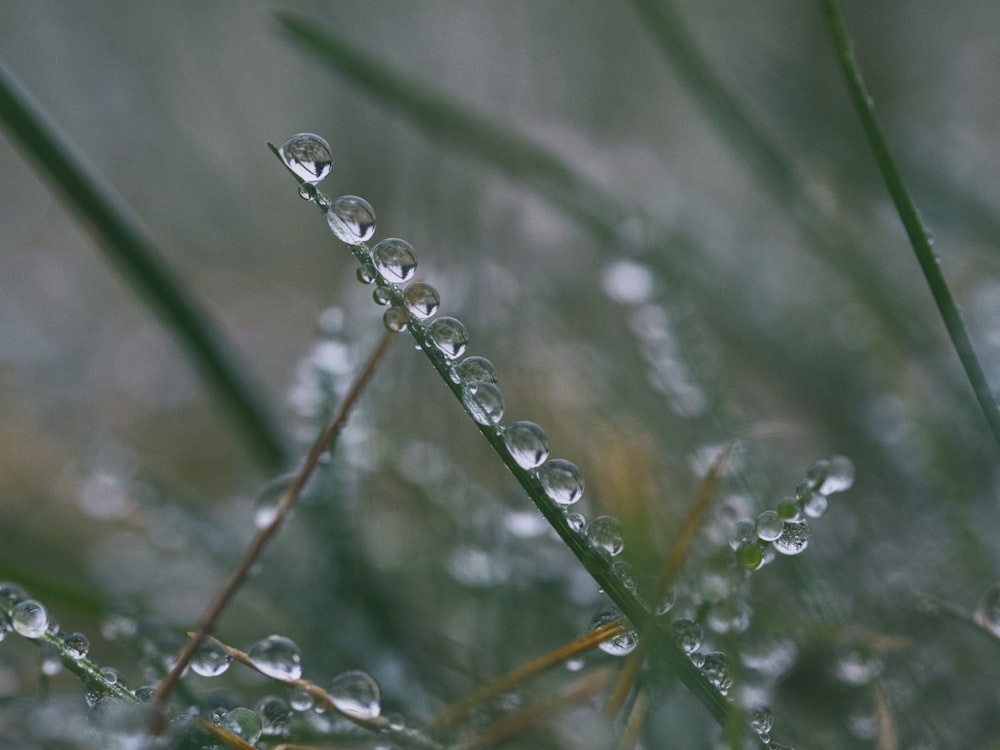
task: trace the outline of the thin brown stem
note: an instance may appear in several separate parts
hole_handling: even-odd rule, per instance
[[[222,613],[246,578],[268,541],[273,537],[284,522],[297,501],[302,489],[311,477],[321,457],[331,446],[342,430],[350,412],[374,374],[396,336],[394,332],[387,332],[354,381],[325,428],[314,443],[293,477],[277,506],[273,518],[258,531],[247,547],[239,563],[222,586],[216,592],[197,623],[196,629],[168,674],[160,683],[153,699],[159,706],[165,704],[200,645],[211,632]]]

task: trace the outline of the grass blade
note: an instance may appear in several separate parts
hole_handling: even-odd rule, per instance
[[[262,399],[243,374],[245,367],[235,361],[226,350],[222,337],[208,317],[166,265],[149,239],[112,193],[51,123],[0,62],[0,120],[96,240],[100,248],[178,340],[258,461],[269,468],[279,467],[287,460],[284,442]]]
[[[888,190],[891,196],[950,338],[997,444],[1000,448],[1000,407],[990,387],[949,287],[931,247],[929,236],[896,165],[874,113],[873,100],[867,88],[857,61],[839,0],[822,0],[831,39],[847,85],[849,94]]]

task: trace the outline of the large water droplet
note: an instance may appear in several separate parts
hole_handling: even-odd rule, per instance
[[[981,626],[996,636],[1000,638],[1000,581],[990,587],[981,595],[974,614],[975,621]]]
[[[624,656],[634,650],[638,642],[638,632],[634,629],[629,629],[602,642],[598,647],[603,651],[614,656]],[[609,605],[598,612],[591,621],[590,632],[625,618],[619,608],[613,605]]]
[[[484,425],[496,425],[501,421],[504,411],[504,403],[503,396],[499,388],[493,383],[482,381],[474,381],[464,386],[462,390],[462,401],[475,422]]]
[[[434,321],[428,328],[429,335],[436,348],[449,360],[457,358],[465,352],[469,342],[469,335],[465,326],[457,319],[450,317],[443,317]]]
[[[780,553],[787,555],[797,555],[807,548],[810,536],[810,530],[805,521],[791,521],[785,523],[781,535],[772,542],[773,548]]]
[[[701,670],[709,681],[712,684],[724,695],[726,694],[733,683],[732,671],[727,657],[722,652],[712,652],[705,655],[703,663],[701,665]]]
[[[759,569],[763,565],[764,559],[764,551],[760,544],[753,542],[749,542],[740,545],[736,551],[737,562],[745,569],[752,571]]]
[[[13,605],[30,598],[28,592],[22,587],[16,584],[8,582],[0,583],[0,598]]]
[[[403,296],[404,302],[409,312],[421,319],[429,318],[438,312],[440,304],[440,297],[437,291],[433,286],[423,283],[414,283],[405,288]]]
[[[614,557],[621,553],[624,548],[624,536],[622,526],[619,520],[611,516],[599,516],[591,520],[586,529],[586,537],[592,547],[609,556]]]
[[[38,638],[46,633],[49,621],[47,609],[39,601],[28,599],[17,604],[13,609],[10,615],[11,626],[16,633],[27,638],[33,639]]]
[[[250,648],[248,655],[256,668],[264,674],[279,680],[293,680],[301,678],[302,671],[301,662],[301,654],[297,644],[288,638],[278,635],[271,635],[257,642]]]
[[[328,224],[335,235],[343,242],[353,245],[365,242],[375,234],[376,224],[374,211],[370,204],[362,198],[355,196],[341,196],[333,201],[327,212]]]
[[[547,495],[554,501],[563,505],[570,505],[576,503],[582,497],[584,490],[584,480],[577,466],[571,462],[563,459],[555,459],[547,462],[538,470],[537,475],[540,482]]]
[[[380,689],[376,681],[368,673],[358,670],[352,670],[339,675],[332,680],[327,689],[327,693],[331,702],[338,710],[347,715],[356,718],[369,720],[379,716],[381,709],[380,703],[381,697]]]
[[[217,642],[207,638],[201,643],[190,662],[191,669],[197,674],[206,677],[216,677],[226,672],[230,666],[231,658]]]
[[[703,632],[701,626],[696,622],[689,618],[676,618],[671,623],[671,630],[679,646],[685,653],[690,654],[694,653],[700,646],[703,640]]]
[[[262,721],[255,711],[245,707],[237,707],[225,713],[220,722],[220,726],[250,744],[254,743],[260,738],[262,730]]]
[[[279,153],[284,163],[294,174],[307,183],[314,184],[324,179],[332,169],[332,153],[329,144],[322,137],[308,133],[302,133],[294,136],[286,141],[279,149]]]
[[[522,469],[532,469],[538,467],[547,459],[549,452],[548,437],[541,427],[531,421],[518,421],[504,428],[503,438],[505,446],[513,459]]]
[[[394,283],[408,282],[413,276],[417,266],[417,262],[412,245],[407,241],[396,238],[388,238],[377,243],[371,253],[375,267],[385,280]]]
[[[780,536],[784,526],[784,522],[775,510],[767,510],[760,513],[757,517],[755,524],[755,528],[758,538],[764,541],[772,541]]]
[[[470,383],[477,382],[497,383],[497,374],[494,366],[491,361],[484,357],[478,356],[469,356],[454,368],[454,382]]]

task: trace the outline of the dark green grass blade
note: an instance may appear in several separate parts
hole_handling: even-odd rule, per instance
[[[874,113],[872,101],[856,59],[839,0],[820,0],[827,19],[827,26],[854,106],[887,188],[892,198],[950,338],[998,446],[1000,446],[1000,409],[983,370],[949,287],[931,247],[927,232],[905,184],[898,170]]]
[[[627,214],[624,209],[556,156],[514,131],[504,127],[416,80],[403,75],[372,55],[321,28],[313,21],[291,14],[279,12],[275,14],[278,21],[298,44],[329,66],[362,86],[364,90],[404,115],[429,136],[486,160],[520,183],[530,186],[600,236],[614,236]]]
[[[0,63],[0,121],[93,236],[106,255],[179,341],[259,462],[272,469],[285,463],[286,453],[282,438],[262,400],[243,374],[246,370],[228,354],[222,338],[208,317],[160,258],[153,244],[89,167]]]

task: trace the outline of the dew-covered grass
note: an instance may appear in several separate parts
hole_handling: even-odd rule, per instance
[[[375,0],[362,6],[228,4],[193,14],[169,4],[121,12],[110,4],[10,3],[0,28],[4,248],[0,269],[0,746],[7,748],[282,748],[997,747],[994,659],[1000,630],[996,392],[1000,383],[996,101],[990,3],[857,5],[820,4],[705,2],[400,4]]]

